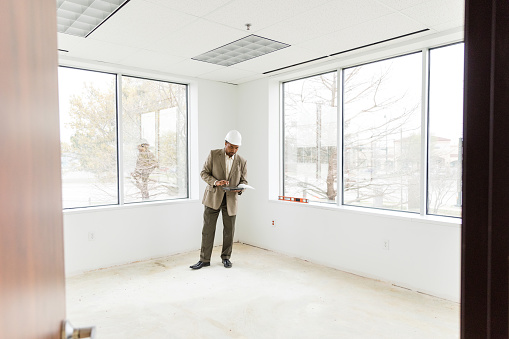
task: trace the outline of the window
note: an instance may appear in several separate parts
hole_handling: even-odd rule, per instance
[[[283,151],[283,195],[306,198],[311,201],[334,203],[346,205],[454,217],[461,217],[462,144],[464,43],[458,43],[339,70],[342,80],[337,83],[336,72],[327,73],[282,83],[283,133],[284,146]],[[340,128],[341,151],[337,152],[337,117],[341,117]],[[336,106],[337,93],[341,93],[340,100],[340,111]],[[422,104],[423,98],[428,101],[427,113]],[[337,163],[341,164],[341,176],[337,174]],[[429,74],[429,81],[423,78],[423,74]],[[341,199],[337,198],[336,189],[341,193]],[[429,56],[427,62],[423,62],[423,56]]]
[[[336,198],[337,174],[337,72],[332,72],[294,81],[283,83],[284,107],[284,196],[303,197],[312,201],[325,202],[334,202]]]
[[[59,67],[59,88],[62,164],[63,208],[70,208],[120,204],[151,200],[164,200],[188,197],[187,133],[187,85],[123,76],[119,79],[122,90],[121,97],[122,107],[118,107],[116,82],[118,75],[64,67]],[[120,155],[117,136],[123,142]],[[119,176],[119,168],[123,169]],[[121,113],[117,115],[117,108]]]
[[[184,198],[188,196],[187,169],[187,93],[185,85],[143,79],[124,76],[122,80],[123,160],[124,174],[124,199],[125,203],[146,200],[159,200],[177,198]]]
[[[404,211],[420,212],[421,130],[421,72],[422,61],[421,52],[346,69],[343,72],[343,185],[343,204]]]
[[[429,111],[428,164],[428,187],[427,214],[461,217],[461,191],[462,157],[463,81],[463,44],[453,45],[430,50]]]
[[[63,207],[68,208],[118,204],[116,116],[116,75],[63,67],[59,67],[58,75],[59,79],[59,99],[61,150]]]

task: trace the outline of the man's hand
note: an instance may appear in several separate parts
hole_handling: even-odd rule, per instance
[[[222,186],[229,185],[229,181],[225,180],[221,180],[217,181],[215,185],[218,186]]]

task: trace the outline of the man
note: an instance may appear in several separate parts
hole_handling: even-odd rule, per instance
[[[141,139],[138,145],[138,151],[139,151],[135,169],[131,175],[135,181],[135,185],[140,191],[142,195],[142,199],[145,200],[149,199],[149,192],[148,185],[149,177],[153,170],[158,167],[158,163],[156,158],[154,154],[150,152],[149,147],[149,143],[145,139]]]
[[[217,219],[220,211],[222,212],[223,228],[223,242],[221,256],[223,264],[225,268],[231,268],[232,264],[230,258],[232,251],[236,217],[237,211],[237,198],[242,192],[242,190],[224,190],[223,187],[236,187],[240,184],[247,184],[246,176],[247,172],[246,160],[240,156],[236,154],[241,144],[241,134],[235,130],[230,130],[225,138],[225,145],[224,149],[211,150],[201,173],[201,177],[207,184],[202,202],[204,205],[204,221],[202,233],[202,240],[200,258],[197,264],[190,266],[193,269],[199,269],[203,267],[210,266],[210,261],[213,245]]]

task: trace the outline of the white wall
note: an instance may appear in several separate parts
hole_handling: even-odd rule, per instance
[[[276,201],[279,190],[279,104],[278,81],[271,79],[263,79],[237,86],[202,80],[192,82],[191,103],[191,200],[120,207],[91,209],[64,213],[66,275],[70,275],[89,270],[195,250],[198,261],[202,223],[202,210],[201,199],[204,188],[199,172],[210,149],[223,147],[225,133],[234,127],[243,134],[243,145],[238,152],[248,160],[248,181],[257,189],[248,191],[240,197],[239,210],[236,227],[236,240],[363,276],[391,282],[397,285],[459,302],[460,290],[460,221],[449,222],[435,218],[424,218],[403,213],[375,212],[369,210],[337,207],[331,208]],[[216,245],[221,242],[221,221],[217,220]],[[302,76],[322,69],[311,69],[292,76]],[[389,251],[383,249],[384,240],[389,240]],[[87,235],[94,232],[95,240],[89,241]],[[382,53],[371,57],[384,57]],[[405,51],[409,46],[399,46]],[[271,220],[277,223],[272,228]]]
[[[417,215],[341,207],[327,208],[314,205],[277,201],[279,164],[279,124],[278,85],[275,80],[264,79],[239,86],[239,128],[243,134],[244,144],[241,149],[248,162],[248,181],[256,190],[243,194],[239,209],[237,232],[239,241],[356,274],[389,282],[403,287],[455,301],[460,300],[460,231],[459,220],[447,223],[444,219],[422,218]],[[384,250],[384,240],[389,240],[389,250]],[[273,228],[272,219],[277,224]]]
[[[204,80],[192,82],[190,95],[191,109],[191,122],[190,141],[191,145],[190,160],[191,165],[190,182],[191,200],[138,204],[64,211],[64,234],[66,275],[71,275],[90,270],[189,251],[196,250],[196,261],[198,261],[201,236],[203,206],[200,201],[206,184],[199,178],[199,173],[210,149],[224,147],[224,137],[229,129],[236,128],[237,86]],[[222,239],[221,217],[219,219],[216,234],[216,244],[220,244]],[[93,233],[95,240],[89,240],[89,233]]]

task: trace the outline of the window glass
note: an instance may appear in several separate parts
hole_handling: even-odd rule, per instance
[[[59,99],[62,175],[63,208],[69,208],[114,204],[118,204],[116,120],[116,75],[70,68],[59,67],[58,75],[59,79]]]
[[[337,195],[336,188],[337,182],[337,73],[334,72],[283,83],[284,108],[284,196],[307,198],[311,201],[326,202],[335,202]]]
[[[122,120],[123,142],[124,194],[124,199],[126,203],[150,200],[161,200],[188,197],[187,164],[187,85],[122,76]]]
[[[394,210],[420,212],[421,126],[422,60],[421,53],[417,53],[345,69],[343,74],[343,204]]]
[[[428,164],[428,190],[427,213],[432,214],[461,217],[461,190],[463,123],[463,76],[464,44],[456,44],[449,46],[430,50],[429,113]]]

